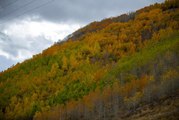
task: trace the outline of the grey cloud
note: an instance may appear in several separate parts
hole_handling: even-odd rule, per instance
[[[47,20],[57,22],[76,22],[87,23],[91,22],[95,20],[99,20],[104,18],[107,17],[119,15],[126,12],[133,11],[147,5],[157,2],[162,2],[165,0],[113,0],[36,0],[32,0],[32,3],[31,0],[17,0],[15,3],[3,9],[3,2],[1,2],[1,7],[3,10],[0,15],[0,21],[1,19],[7,20],[7,18],[15,18],[20,15],[24,13],[24,12],[37,7],[43,4],[47,3],[47,4],[40,8],[29,12],[21,16],[21,17],[31,15],[38,15]],[[1,0],[3,1],[12,1],[10,0]],[[2,17],[4,16],[6,16],[7,17]]]
[[[25,59],[32,57],[32,55],[39,53],[44,49],[48,47],[53,44],[53,42],[44,38],[44,36],[39,36],[34,38],[30,38],[30,36],[23,44],[23,40],[18,40],[14,38],[14,40],[12,40],[6,35],[2,33],[0,33],[0,68],[0,72],[12,66],[12,65],[22,61]],[[6,54],[2,54],[1,52],[5,53]]]
[[[91,22],[95,20],[99,20],[104,18],[106,17],[110,17],[112,13],[112,15],[119,15],[126,12],[133,11],[142,7],[148,5],[157,1],[158,2],[164,1],[162,0],[135,0],[137,1],[129,0],[57,0],[55,1],[49,5],[43,8],[38,11],[40,15],[46,19],[56,21],[73,21],[87,23]]]
[[[17,61],[10,60],[5,57],[0,55],[0,72],[8,68],[14,64],[16,64]]]
[[[6,35],[2,33],[0,33],[0,50],[4,53],[5,53],[10,56],[9,57],[5,55],[2,55],[7,58],[5,59],[14,60],[16,59],[20,61],[23,59],[18,58],[19,56],[19,52],[26,52],[23,54],[24,56],[23,60],[24,59],[30,57],[29,55],[28,57],[29,54],[31,55],[41,52],[41,50],[42,50],[50,46],[53,42],[44,38],[44,36],[33,37],[29,37],[24,41],[23,39],[19,38],[14,38],[14,36],[12,41],[7,35]],[[30,53],[28,54],[24,54],[26,53]]]
[[[0,34],[0,41],[1,45],[0,43],[0,48],[3,52],[7,53],[11,56],[16,57],[18,53],[18,50],[23,49],[27,49],[27,48],[23,46],[25,45],[17,42],[18,41],[12,40],[8,37],[10,36],[5,35],[7,34],[1,33]]]

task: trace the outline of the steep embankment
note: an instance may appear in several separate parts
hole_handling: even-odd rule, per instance
[[[75,119],[75,120],[82,119],[90,119],[99,120],[104,119],[108,120],[115,119],[170,119],[178,120],[179,116],[177,115],[178,111],[178,106],[179,98],[178,100],[179,80],[178,82],[179,74],[179,65],[178,61],[179,57],[179,34],[177,33],[156,42],[152,41],[145,47],[141,51],[126,57],[120,59],[115,66],[102,77],[98,86],[95,91],[91,92],[82,99],[78,101],[72,100],[66,106],[62,105],[55,107],[49,111],[45,111],[41,113],[36,113],[35,119]]]
[[[177,97],[176,92],[179,88],[178,84],[179,54],[179,1],[173,0],[161,4],[157,4],[149,6],[130,14],[127,14],[93,23],[77,31],[65,42],[56,44],[30,59],[20,64],[18,64],[0,74],[0,119],[63,119],[95,119],[127,119],[140,118],[137,112],[141,110],[141,115],[144,115],[143,110],[143,106],[147,106],[155,101],[157,105],[153,110],[165,108],[162,101],[179,101],[173,98]],[[174,107],[167,107],[166,111],[161,113],[164,114]],[[146,115],[150,117],[149,111]],[[170,105],[175,107],[175,104]]]

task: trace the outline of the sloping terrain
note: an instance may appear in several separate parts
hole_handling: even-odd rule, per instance
[[[116,65],[107,73],[101,78],[100,82],[97,86],[95,90],[91,92],[82,99],[78,100],[79,101],[73,100],[69,101],[67,105],[59,105],[55,107],[49,111],[48,110],[41,113],[37,112],[35,119],[71,119],[75,120],[82,119],[90,119],[98,120],[105,119],[109,120],[114,119],[144,119],[150,118],[155,120],[155,118],[160,117],[158,114],[163,114],[172,112],[174,109],[174,113],[167,115],[171,118],[174,117],[175,119],[179,117],[176,113],[178,113],[178,93],[179,83],[178,79],[179,75],[178,73],[179,45],[179,37],[178,32],[177,34],[156,43],[151,43],[147,47],[142,49],[141,52],[136,53],[130,56],[125,57],[120,59]],[[67,87],[58,97],[62,94],[66,94],[62,98],[69,95],[67,89],[73,89],[75,92],[74,86],[70,87]],[[162,104],[166,101],[172,102],[174,99],[174,103],[169,106]],[[165,115],[161,115],[161,116],[161,119],[165,119]],[[155,106],[155,108],[151,108],[150,105]],[[158,110],[158,113],[153,112]],[[169,116],[174,114],[176,116]]]
[[[122,15],[118,17],[106,19],[99,22],[94,22],[75,32],[64,42],[56,44],[45,50],[41,54],[35,55],[32,58],[14,66],[5,71],[0,73],[0,119],[26,119],[46,119],[75,120],[128,119],[177,119],[178,93],[179,87],[179,41],[179,2],[176,0],[171,0],[161,4],[157,4],[146,7],[133,13]]]

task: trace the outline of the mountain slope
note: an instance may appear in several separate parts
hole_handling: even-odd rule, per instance
[[[177,32],[177,35],[173,35],[166,39],[154,44],[152,43],[145,48],[140,52],[134,54],[128,57],[122,58],[118,61],[116,66],[103,76],[95,91],[91,92],[86,96],[82,99],[78,101],[74,100],[70,101],[66,106],[62,105],[55,107],[49,111],[45,111],[41,113],[36,113],[35,119],[74,119],[92,119],[96,120],[105,119],[136,119],[134,118],[142,119],[143,115],[141,114],[147,115],[143,118],[152,118],[152,114],[150,114],[150,108],[152,112],[157,110],[156,116],[161,117],[163,120],[165,117],[177,119],[179,116],[176,116],[178,111],[177,107],[178,105],[178,90],[179,86],[178,75],[178,66],[179,36]],[[68,95],[68,91],[64,90],[58,97],[66,97],[60,95],[63,94]],[[173,103],[175,104],[167,105],[163,104],[165,101]],[[175,108],[174,113],[167,115],[167,111],[168,113]],[[158,105],[158,108],[151,108],[150,105]],[[163,108],[167,109],[166,111],[158,110]],[[105,88],[101,91],[101,86]],[[135,114],[140,111],[140,113],[137,113],[137,117]],[[152,119],[155,119],[154,115]],[[145,114],[142,112],[147,112]]]
[[[100,22],[94,22],[77,31],[65,42],[56,44],[30,59],[20,64],[18,64],[0,74],[0,119],[74,119],[122,119],[124,118],[133,119],[132,115],[143,106],[147,105],[155,101],[160,104],[160,100],[171,100],[177,96],[179,73],[179,48],[179,1],[173,0],[160,4],[156,4],[142,9],[130,14],[104,20]]]

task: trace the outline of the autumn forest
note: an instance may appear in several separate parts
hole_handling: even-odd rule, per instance
[[[19,63],[0,73],[0,120],[63,120],[121,120],[150,119],[154,120],[158,119],[175,120],[179,119],[178,111],[179,103],[179,27],[179,0],[170,0],[160,4],[157,3],[133,12],[124,14],[119,16],[105,19],[100,22],[96,21],[76,31],[65,41],[57,43],[45,50],[40,54],[34,55],[33,58],[27,60],[22,63]]]

